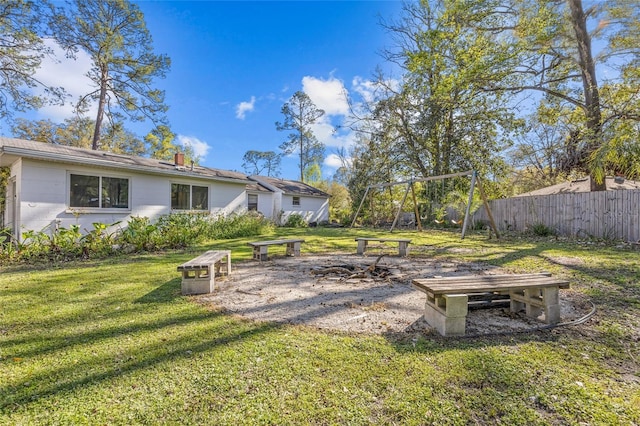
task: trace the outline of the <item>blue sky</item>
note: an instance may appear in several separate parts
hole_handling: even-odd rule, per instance
[[[330,178],[337,165],[334,154],[337,148],[348,146],[353,142],[354,135],[343,129],[332,133],[333,126],[340,124],[348,112],[344,92],[357,102],[370,91],[370,84],[377,66],[390,73],[392,67],[379,55],[382,49],[391,45],[390,37],[380,24],[380,16],[387,20],[399,17],[400,1],[196,1],[161,1],[148,0],[136,2],[144,14],[147,25],[153,37],[155,52],[166,54],[172,59],[171,69],[166,78],[155,82],[165,91],[170,125],[180,142],[191,144],[201,157],[201,164],[210,167],[242,171],[242,157],[247,150],[279,151],[278,146],[287,138],[287,132],[277,132],[274,122],[284,120],[280,110],[290,96],[299,89],[305,91],[318,107],[327,111],[321,122],[315,127],[316,135],[327,147],[327,158],[323,167],[323,177]],[[88,67],[89,59],[81,56],[75,61],[56,64],[46,62],[41,72],[44,78],[69,89],[72,94],[85,94],[88,82],[82,75]],[[61,108],[43,108],[34,118],[48,118],[57,123],[71,115],[71,105]],[[297,157],[282,159],[281,177],[298,179]],[[151,123],[130,127],[142,137],[151,129]]]

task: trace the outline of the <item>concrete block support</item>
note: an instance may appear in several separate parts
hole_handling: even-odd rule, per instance
[[[465,293],[460,295],[445,295],[436,298],[433,301],[427,300],[425,307],[425,320],[443,336],[465,335],[466,317],[468,310],[468,297]]]

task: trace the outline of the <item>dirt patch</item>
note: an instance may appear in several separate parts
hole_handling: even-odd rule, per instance
[[[213,293],[196,297],[199,301],[252,320],[307,325],[322,329],[375,334],[406,332],[421,332],[427,334],[438,334],[422,318],[426,295],[412,288],[411,279],[435,276],[475,275],[505,273],[498,268],[476,263],[441,261],[426,257],[401,258],[394,256],[377,257],[342,254],[338,255],[305,255],[301,257],[278,257],[266,262],[247,261],[233,264],[231,277],[216,280],[217,290]],[[467,317],[467,334],[479,334],[533,329],[545,325],[520,313],[514,314],[503,308],[471,310]],[[561,316],[563,322],[574,320],[589,312],[590,306],[581,295],[570,290],[561,290]],[[318,274],[323,269],[351,265],[357,269],[366,269],[374,263],[388,271],[382,277],[350,278],[344,275]]]

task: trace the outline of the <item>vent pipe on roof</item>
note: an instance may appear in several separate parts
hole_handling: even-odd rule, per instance
[[[174,158],[174,162],[176,166],[184,166],[184,154],[179,152],[175,154]]]

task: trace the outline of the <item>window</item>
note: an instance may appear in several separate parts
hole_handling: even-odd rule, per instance
[[[175,184],[171,184],[171,208],[175,210],[209,210],[208,199],[208,187],[197,186],[185,184]]]
[[[209,206],[208,203],[208,187],[192,186],[192,209],[197,210],[208,210]]]
[[[248,194],[248,211],[257,211],[258,209],[258,195],[254,194]]]
[[[70,194],[69,207],[74,208],[118,208],[129,209],[129,179],[112,177],[70,174]]]
[[[300,206],[300,197],[298,196],[293,196],[292,203],[293,206]]]

